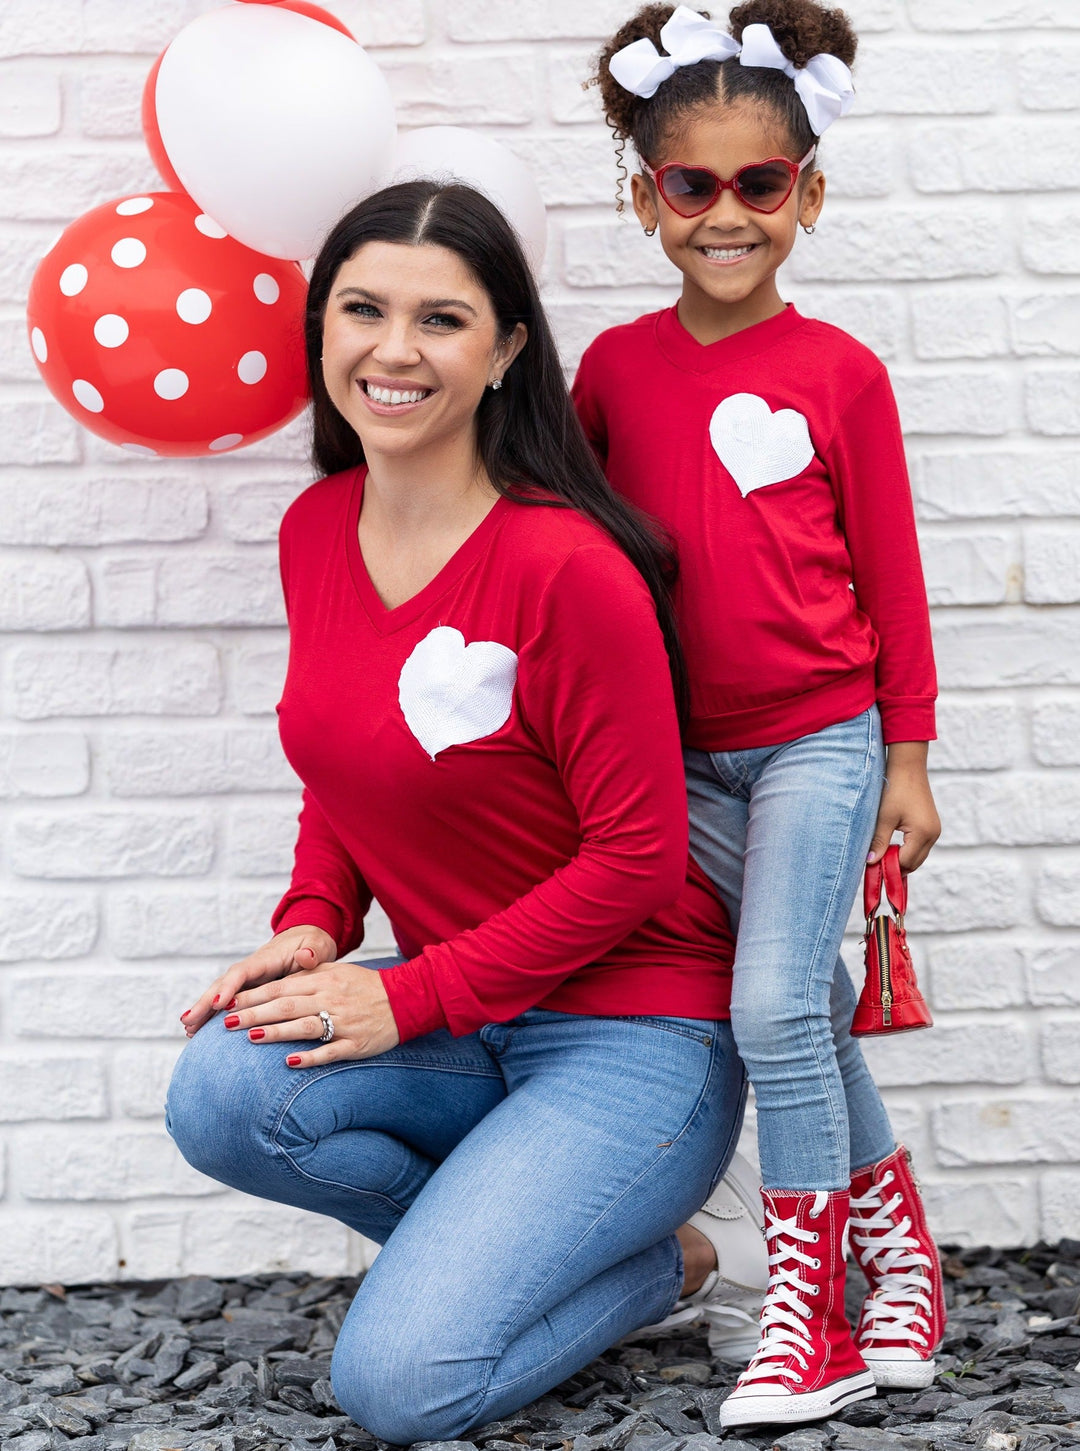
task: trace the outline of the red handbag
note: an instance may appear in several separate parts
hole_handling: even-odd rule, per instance
[[[866,978],[849,1030],[854,1037],[909,1031],[932,1026],[933,1019],[919,988],[906,937],[904,918],[907,906],[907,882],[900,869],[898,846],[891,845],[877,862],[868,865],[864,876],[865,950]],[[883,882],[890,913],[880,913]]]

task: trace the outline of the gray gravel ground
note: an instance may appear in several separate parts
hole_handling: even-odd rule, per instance
[[[328,1376],[333,1343],[357,1282],[296,1275],[220,1281],[196,1278],[154,1284],[0,1290],[0,1451],[44,1451],[71,1446],[91,1451],[324,1451],[383,1448],[336,1407]],[[1080,1241],[1019,1251],[967,1250],[947,1254],[945,1265],[951,1319],[937,1382],[929,1391],[892,1393],[855,1404],[835,1420],[772,1433],[743,1428],[723,1438],[718,1410],[740,1367],[710,1360],[703,1330],[615,1348],[551,1393],[513,1416],[482,1428],[463,1441],[440,1444],[452,1451],[695,1451],[769,1451],[1050,1451],[1080,1443]],[[853,1270],[849,1309],[857,1308],[860,1290]]]

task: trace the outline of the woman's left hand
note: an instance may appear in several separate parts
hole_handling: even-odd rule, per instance
[[[941,832],[941,823],[936,809],[927,774],[927,744],[923,742],[898,742],[887,747],[886,778],[868,862],[877,861],[887,848],[895,831],[900,831],[904,838],[900,853],[900,867],[905,874],[915,871],[925,860]]]
[[[379,972],[354,963],[336,962],[294,972],[290,976],[238,993],[235,1009],[225,1016],[225,1027],[233,1031],[246,1031],[253,1041],[269,1044],[313,1039],[312,1050],[290,1053],[285,1060],[290,1067],[307,1068],[341,1060],[374,1057],[399,1044],[398,1031]],[[334,1026],[334,1038],[328,1043],[319,1042],[325,1029],[319,1011],[327,1012]]]

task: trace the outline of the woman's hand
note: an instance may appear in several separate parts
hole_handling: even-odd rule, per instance
[[[399,1044],[399,1035],[380,973],[361,964],[336,962],[238,993],[234,1010],[224,1019],[227,1029],[247,1032],[254,1041],[269,1043],[314,1039],[313,1050],[288,1055],[285,1062],[293,1068],[307,1068],[341,1060],[373,1057]],[[329,1043],[318,1042],[325,1028],[319,1012],[326,1011],[334,1024],[335,1036]]]
[[[234,998],[240,990],[279,979],[299,971],[315,967],[336,957],[336,942],[322,928],[311,926],[296,926],[281,932],[249,956],[234,964],[202,994],[192,1007],[180,1017],[189,1038],[221,1008],[232,1007]]]
[[[888,847],[894,831],[900,831],[904,838],[900,853],[900,867],[905,874],[916,870],[925,860],[942,831],[927,775],[927,742],[897,742],[887,748],[885,774],[886,778],[868,862],[878,861]]]

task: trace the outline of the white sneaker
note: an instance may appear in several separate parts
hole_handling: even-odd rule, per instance
[[[756,1351],[759,1338],[759,1318],[769,1278],[769,1270],[758,1178],[745,1159],[736,1152],[723,1178],[703,1206],[687,1222],[711,1241],[717,1256],[717,1269],[709,1273],[699,1290],[679,1301],[664,1322],[640,1329],[626,1340],[650,1335],[705,1319],[708,1323],[710,1352],[716,1357],[744,1362]]]

